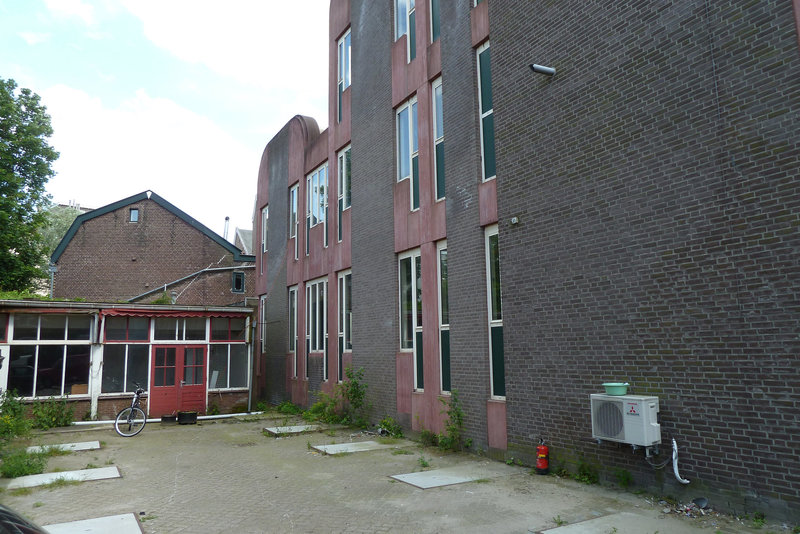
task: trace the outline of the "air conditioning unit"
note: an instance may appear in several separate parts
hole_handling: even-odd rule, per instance
[[[660,444],[661,440],[660,426],[658,422],[659,402],[657,397],[630,395],[615,396],[603,394],[590,394],[591,408],[592,432],[593,438],[602,440],[613,441],[647,447]]]

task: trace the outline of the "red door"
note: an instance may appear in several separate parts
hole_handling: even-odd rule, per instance
[[[157,416],[173,414],[179,411],[187,411],[204,412],[206,403],[205,368],[205,346],[183,346],[171,345],[169,346],[153,346],[153,356],[149,408],[150,415]]]

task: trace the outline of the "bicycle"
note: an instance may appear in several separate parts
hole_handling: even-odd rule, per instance
[[[146,415],[140,406],[140,401],[144,391],[138,383],[134,382],[136,390],[130,407],[125,408],[117,414],[114,425],[116,432],[123,437],[131,437],[136,435],[141,432],[146,423]]]

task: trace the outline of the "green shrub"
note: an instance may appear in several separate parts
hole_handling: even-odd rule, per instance
[[[599,474],[597,468],[581,459],[578,465],[577,473],[572,476],[577,481],[587,484],[597,484],[599,480]]]
[[[13,478],[30,475],[43,473],[46,467],[48,454],[46,452],[36,453],[28,453],[26,450],[22,449],[10,453],[4,456],[0,469],[0,474],[5,478]]]
[[[457,390],[453,389],[451,393],[449,400],[439,399],[445,407],[441,412],[447,414],[447,420],[445,423],[445,432],[438,435],[438,447],[443,450],[450,450],[455,451],[463,449],[463,435],[464,419],[465,415],[461,406]]]
[[[403,438],[403,429],[392,417],[386,416],[380,422],[378,426],[387,432],[389,436],[396,438]]]
[[[289,401],[282,401],[277,407],[277,412],[287,415],[296,415],[302,413],[301,408]]]
[[[15,396],[15,392],[4,391],[0,396],[0,440],[4,441],[8,441],[16,437],[28,435],[31,427],[31,421],[25,417],[25,408],[19,398]]]
[[[303,413],[303,418],[308,421],[318,421],[331,424],[353,425],[364,429],[369,426],[366,416],[369,406],[365,406],[365,400],[367,385],[363,383],[364,368],[360,368],[354,372],[350,366],[345,369],[346,379],[343,383],[335,385],[333,395],[329,395],[323,392],[318,393],[319,400]]]
[[[33,421],[33,428],[46,429],[71,425],[74,420],[74,407],[68,404],[66,399],[57,400],[51,397],[45,401],[37,402],[32,405]]]

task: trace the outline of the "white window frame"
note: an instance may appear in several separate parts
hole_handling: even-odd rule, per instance
[[[294,246],[294,259],[298,260],[298,240],[297,236],[298,218],[298,209],[299,185],[296,184],[289,189],[289,221],[288,225],[289,229],[289,239],[294,238],[295,241]]]
[[[352,353],[352,303],[350,300],[352,297],[352,271],[349,269],[339,273],[337,279],[337,298],[338,302],[337,325],[338,336],[337,343],[337,354],[338,352],[338,343],[341,339],[342,354],[338,354],[337,358],[341,358],[344,353]],[[342,368],[341,362],[337,360],[337,381],[342,383],[343,377],[338,375],[338,371]],[[348,298],[347,285],[350,285],[350,299]]]
[[[351,173],[350,169],[351,163],[351,145],[348,145],[337,154],[337,207],[338,211],[337,228],[337,242],[341,242],[343,238],[343,234],[341,226],[342,213],[351,207]]]
[[[261,354],[266,354],[267,350],[266,346],[267,336],[267,295],[261,295],[259,301],[259,309],[260,313],[259,317],[260,321]]]
[[[485,163],[486,157],[484,147],[484,119],[492,114],[493,117],[493,107],[488,110],[482,110],[481,78],[480,57],[481,53],[490,48],[490,42],[487,41],[476,49],[476,64],[478,76],[477,84],[478,88],[478,102],[480,121],[480,136],[481,158],[481,165],[482,181],[486,182],[495,178],[497,174],[490,176],[486,176],[486,167]],[[495,162],[496,160],[496,152],[495,154]]]
[[[485,228],[485,260],[487,311],[488,324],[489,330],[489,357],[490,385],[491,395],[493,399],[505,399],[505,396],[494,395],[493,359],[491,339],[491,331],[492,327],[503,327],[502,315],[501,311],[500,319],[493,319],[492,283],[491,272],[490,237],[497,236],[499,242],[499,229],[496,223]],[[500,286],[497,291],[500,291],[501,309],[502,310],[502,281],[500,278]]]
[[[412,17],[413,16],[415,25],[415,0],[394,0],[395,41],[399,40],[403,35],[407,35],[407,62],[411,61],[411,51],[412,45],[411,41],[416,32],[411,33]]]
[[[431,84],[432,110],[433,142],[434,176],[434,197],[437,202],[445,199],[444,195],[439,197],[438,193],[439,187],[439,179],[444,180],[444,176],[440,177],[438,170],[437,147],[444,142],[443,119],[443,101],[442,78],[440,76]]]
[[[440,4],[439,4],[433,0],[429,0],[429,9],[430,31],[430,36],[431,44],[437,40],[441,37],[441,13]],[[439,36],[434,37],[434,11],[435,7],[439,7],[439,13],[437,13],[439,20]],[[434,4],[438,4],[435,6]]]
[[[438,302],[437,317],[440,335],[439,352],[439,359],[440,371],[439,375],[440,385],[440,392],[448,396],[452,390],[445,390],[443,386],[443,367],[442,358],[441,331],[445,330],[449,332],[450,328],[449,319],[449,297],[448,300],[448,321],[445,323],[442,316],[443,307],[442,306],[442,280],[441,257],[442,251],[447,251],[447,243],[445,239],[437,243],[436,250],[437,280],[437,300]],[[448,269],[448,295],[449,293],[449,267]],[[451,383],[452,381],[452,372],[451,374]]]
[[[246,343],[236,342],[220,342],[209,344],[207,348],[207,372],[206,383],[208,391],[243,390],[249,389],[251,381],[251,358],[249,349]],[[215,384],[216,387],[212,388],[210,383],[212,376],[211,363],[212,349],[220,346],[225,346],[227,350],[226,367],[226,383],[224,387],[220,387]],[[245,366],[246,374],[245,385],[230,387],[231,367],[231,352],[232,346],[242,346],[245,350],[246,359]]]
[[[323,224],[324,230],[324,245],[327,249],[328,244],[327,231],[328,185],[328,163],[326,162],[308,175],[306,181],[306,195],[307,199],[306,214],[306,223],[309,230],[320,224]],[[307,241],[306,246],[306,255],[309,255],[309,245]]]
[[[261,213],[261,243],[262,253],[266,253],[268,249],[268,228],[269,208],[268,204],[262,208]]]
[[[417,248],[398,255],[398,316],[400,321],[398,330],[400,335],[399,342],[400,352],[410,352],[414,355],[413,360],[414,391],[424,391],[424,388],[418,387],[417,380],[417,368],[418,364],[417,357],[417,334],[423,331],[423,325],[420,317],[424,303],[422,307],[419,306],[417,295],[421,295],[421,288],[417,287],[417,258],[419,261],[421,270],[421,251]],[[403,294],[402,263],[406,260],[410,260],[411,278],[411,292],[412,296],[411,303],[412,326],[411,339],[411,346],[405,346],[406,341],[403,338],[404,319],[403,314]],[[420,318],[420,322],[416,323],[418,318]],[[421,273],[419,277],[421,281]]]
[[[326,276],[306,283],[306,343],[307,355],[312,352],[321,352],[324,354],[323,359],[323,380],[327,381],[328,377],[327,362],[327,340],[328,336],[327,323],[328,281]],[[312,302],[317,302],[316,313],[316,317],[312,317]],[[319,303],[322,299],[322,310],[319,309]],[[306,368],[306,378],[310,377]],[[320,299],[320,287],[322,290],[322,295]],[[312,326],[317,328],[312,332]],[[313,318],[316,322],[312,325]]]
[[[337,114],[338,122],[342,121],[342,94],[351,84],[351,30],[349,27],[344,35],[338,40],[337,47],[337,90],[338,94],[337,105]]]
[[[416,95],[397,108],[396,117],[397,182],[410,179],[409,190],[410,211],[416,211],[420,206],[414,207],[414,197],[415,187],[413,174],[414,162],[416,158],[419,167],[418,103]],[[419,196],[419,177],[416,185],[418,198]],[[404,163],[407,167],[407,173],[402,172]]]
[[[297,378],[297,345],[298,341],[297,334],[297,320],[298,310],[297,306],[298,302],[297,300],[298,286],[296,285],[288,288],[288,333],[289,337],[288,342],[288,347],[289,351],[292,355],[292,378]]]

